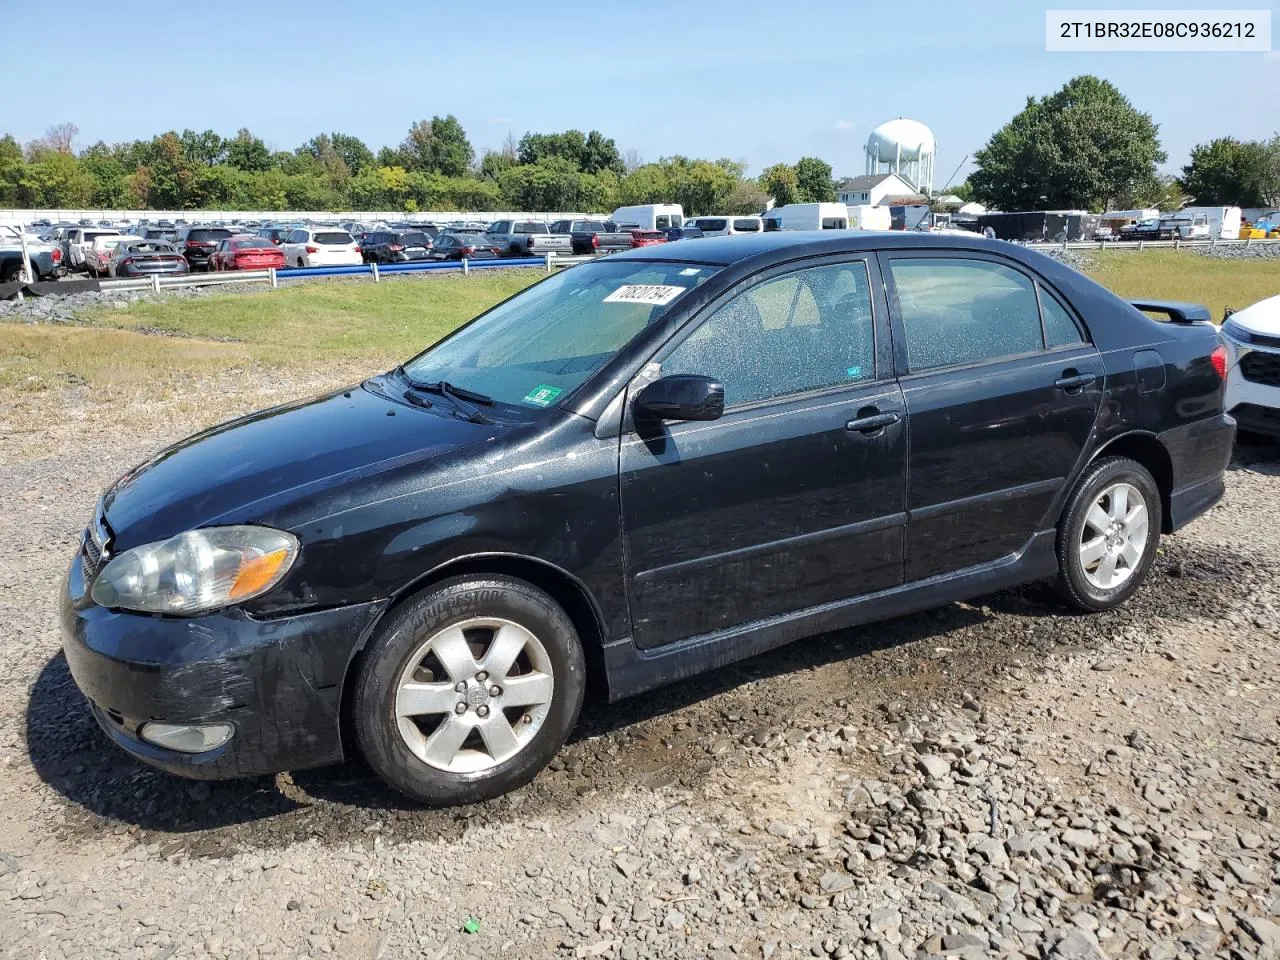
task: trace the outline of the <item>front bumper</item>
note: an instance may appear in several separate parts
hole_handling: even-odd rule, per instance
[[[343,759],[340,722],[341,684],[352,656],[386,603],[381,601],[269,620],[259,620],[233,609],[190,619],[111,611],[93,604],[88,596],[78,555],[67,574],[60,605],[63,649],[73,678],[90,703],[94,717],[118,746],[151,765],[188,778],[217,779],[259,775],[336,763]],[[196,755],[150,745],[138,736],[139,727],[150,719],[173,723],[232,723],[235,733],[225,745]]]
[[[1249,354],[1254,353],[1280,357],[1280,350],[1270,346],[1242,343],[1224,331],[1221,338],[1228,350],[1228,361],[1225,402],[1226,410],[1237,419],[1242,429],[1273,436],[1280,436],[1280,386],[1248,379],[1241,364]]]

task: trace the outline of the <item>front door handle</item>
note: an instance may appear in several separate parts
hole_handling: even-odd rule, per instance
[[[848,431],[860,433],[867,436],[873,436],[883,431],[886,427],[896,424],[901,421],[901,415],[896,412],[880,412],[873,408],[860,410],[858,417],[847,422],[844,428]]]
[[[1092,384],[1097,380],[1097,375],[1092,373],[1079,373],[1072,369],[1067,369],[1061,377],[1054,381],[1054,386],[1069,394],[1081,392],[1083,388]]]

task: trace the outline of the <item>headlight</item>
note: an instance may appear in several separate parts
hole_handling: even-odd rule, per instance
[[[263,527],[249,526],[227,526],[188,531],[161,542],[139,546],[110,559],[93,584],[91,595],[96,604],[145,612],[185,615],[205,612],[250,599],[274,587],[289,569],[298,554],[298,540],[290,533]]]

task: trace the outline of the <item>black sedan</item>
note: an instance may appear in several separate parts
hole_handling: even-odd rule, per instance
[[[486,260],[500,258],[503,249],[494,245],[491,240],[481,233],[442,233],[437,236],[429,253],[430,259],[459,261],[463,259],[474,260]]]
[[[368,233],[361,241],[361,252],[365,262],[387,263],[408,262],[428,259],[433,244],[431,239],[425,232],[405,230],[403,231],[376,231]]]
[[[809,636],[1046,579],[1073,609],[1104,612],[1126,601],[1147,578],[1160,541],[1218,502],[1236,428],[1223,409],[1225,353],[1202,307],[1144,302],[1160,322],[1065,265],[1018,245],[938,234],[836,232],[717,237],[618,254],[559,272],[498,305],[401,366],[346,389],[244,417],[181,442],[130,471],[103,495],[68,572],[60,603],[66,662],[107,736],[134,755],[174,773],[215,779],[339,762],[351,743],[388,783],[430,804],[457,804],[493,797],[533,779],[573,730],[589,677],[615,700]]]
[[[174,245],[164,240],[152,239],[133,239],[120,242],[114,250],[107,269],[111,276],[121,278],[150,276],[154,274],[165,275],[180,275],[189,273],[189,266],[185,258]]]

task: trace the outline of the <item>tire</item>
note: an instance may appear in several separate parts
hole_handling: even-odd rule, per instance
[[[299,257],[297,261],[297,267],[301,269],[305,267],[305,264],[303,258]]]
[[[1057,536],[1058,590],[1067,603],[1083,611],[1102,612],[1118,606],[1135,593],[1145,579],[1156,556],[1162,524],[1162,506],[1158,486],[1149,471],[1133,459],[1112,456],[1090,464],[1076,484],[1064,508]],[[1135,498],[1145,510],[1145,515],[1136,513]],[[1145,516],[1145,530],[1138,526]]]
[[[379,627],[360,658],[349,703],[356,743],[367,762],[384,781],[407,795],[432,806],[453,806],[491,799],[527,784],[556,754],[575,725],[585,692],[585,659],[573,622],[550,596],[520,580],[499,576],[476,576],[443,581],[405,602]],[[498,653],[502,678],[486,677],[480,670],[492,652]],[[413,704],[401,694],[405,684],[416,684],[417,692],[431,699]],[[521,644],[512,665],[503,668],[500,645],[509,653]],[[512,704],[517,682],[524,706]],[[403,707],[427,711],[401,715]]]

